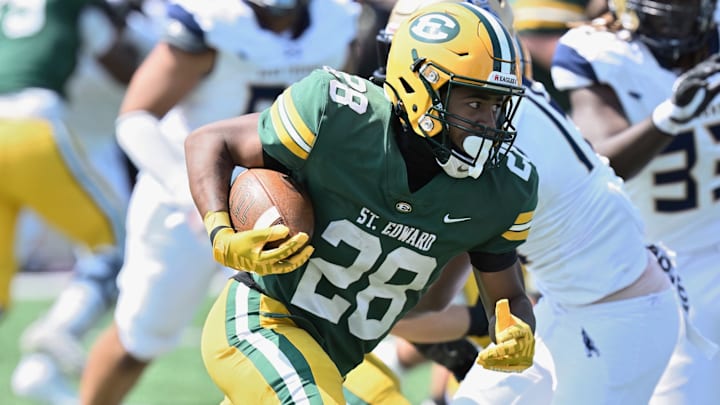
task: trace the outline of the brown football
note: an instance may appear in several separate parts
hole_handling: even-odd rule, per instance
[[[284,224],[290,229],[290,237],[300,231],[312,236],[314,228],[314,214],[312,204],[307,194],[299,190],[289,177],[279,172],[267,169],[253,168],[244,171],[236,177],[231,187],[229,197],[229,209],[231,222],[236,231],[265,228],[273,225]],[[276,247],[281,241],[266,243],[266,248]]]

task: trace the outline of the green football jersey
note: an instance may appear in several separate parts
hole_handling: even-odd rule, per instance
[[[455,179],[442,173],[414,193],[409,190],[406,166],[396,142],[390,103],[381,88],[364,79],[327,68],[315,72],[287,89],[260,118],[259,130],[265,151],[292,171],[292,175],[310,194],[315,212],[315,225],[311,243],[316,250],[307,264],[292,273],[272,276],[256,276],[255,280],[268,294],[287,305],[298,325],[305,328],[317,339],[344,374],[362,361],[363,354],[371,351],[401,317],[414,306],[450,258],[467,251],[508,253],[525,240],[536,203],[537,174],[530,161],[515,151],[508,155],[507,164],[487,171],[478,178]]]
[[[0,93],[7,93],[30,87],[47,88],[64,95],[64,87],[75,67],[80,44],[80,35],[78,29],[78,18],[82,9],[98,0],[36,0],[32,1],[10,1],[0,2]]]

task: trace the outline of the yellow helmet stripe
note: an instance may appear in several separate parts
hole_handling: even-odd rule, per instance
[[[487,29],[493,49],[493,57],[494,61],[493,70],[502,73],[515,74],[513,63],[499,63],[502,61],[515,61],[515,48],[510,34],[503,26],[496,17],[489,12],[471,3],[464,2],[459,3],[473,12],[483,23]]]
[[[519,214],[515,221],[515,223],[510,227],[508,231],[504,232],[502,236],[508,240],[517,241],[526,240],[528,236],[531,227],[534,211],[531,211]]]
[[[271,108],[271,114],[272,124],[280,140],[286,148],[301,159],[306,159],[314,143],[316,135],[307,126],[295,107],[292,97],[290,87],[281,94]]]

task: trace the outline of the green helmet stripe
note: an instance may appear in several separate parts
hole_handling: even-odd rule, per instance
[[[494,54],[493,57],[494,63],[493,70],[498,72],[514,74],[514,63],[502,63],[502,61],[515,61],[516,57],[515,52],[515,48],[511,36],[505,27],[500,23],[498,19],[488,12],[479,7],[467,2],[458,3],[471,11],[479,18],[487,29],[492,45]]]

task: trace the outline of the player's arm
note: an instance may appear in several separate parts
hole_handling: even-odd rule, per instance
[[[167,8],[168,23],[161,39],[147,57],[133,77],[122,105],[120,113],[122,114],[133,111],[146,111],[159,118],[163,116],[186,95],[197,86],[201,79],[211,71],[217,54],[216,50],[206,42],[204,30],[198,25],[195,15],[178,4],[170,4]]]
[[[454,297],[460,292],[470,273],[471,268],[466,254],[461,254],[452,259],[446,264],[437,280],[431,285],[415,306],[405,315],[404,319],[409,320],[415,317],[428,315],[445,310],[451,303]],[[406,326],[409,328],[414,328],[412,327],[422,321]]]
[[[159,42],[146,58],[132,77],[116,122],[116,136],[119,144],[139,170],[152,176],[173,195],[177,195],[179,200],[185,199],[188,192],[184,169],[182,150],[169,142],[161,133],[159,120],[176,104],[191,91],[212,68],[217,52],[205,44],[202,32],[192,16],[178,5],[173,5],[167,10],[171,20],[163,40]]]
[[[274,170],[279,164],[291,170],[301,167],[311,152],[328,102],[333,102],[328,93],[330,73],[320,70],[287,88],[271,107],[258,114],[251,114],[210,124],[193,131],[185,140],[185,151],[188,177],[192,196],[203,219],[212,244],[215,259],[223,265],[264,275],[289,272],[299,267],[308,260],[313,250],[311,246],[306,246],[309,236],[301,231],[273,249],[263,250],[265,243],[285,238],[289,232],[288,226],[279,225],[235,233],[231,226],[228,213],[228,200],[231,171],[235,166],[250,167],[265,167],[267,162]],[[300,135],[294,138],[290,133]]]
[[[512,314],[523,320],[534,332],[535,326],[535,319],[532,309],[532,304],[525,291],[520,264],[514,252],[505,254],[495,255],[484,254],[471,256],[474,273],[478,286],[479,293],[489,321],[489,330],[491,339],[496,343],[495,328],[496,321],[495,312],[495,304],[502,299],[508,299]],[[510,261],[509,265],[501,264]]]
[[[234,166],[251,167],[264,167],[262,146],[257,130],[260,113],[253,113],[234,118],[219,121],[201,127],[192,132],[185,140],[185,150],[188,178],[193,199],[201,215],[214,211],[228,211],[229,183]]]
[[[467,336],[470,325],[470,318],[471,314],[466,305],[452,305],[441,311],[423,313],[412,317],[401,319],[393,328],[391,332],[394,335],[415,343],[425,343],[444,342],[459,339]]]
[[[262,112],[244,115],[239,117],[217,121],[194,130],[185,140],[185,157],[191,192],[201,215],[211,211],[227,211],[230,179],[234,166],[249,167],[266,167],[277,170],[280,165],[290,170],[301,166],[312,150],[323,112],[328,110],[327,103],[334,103],[329,96],[328,85],[330,74],[322,71],[316,71],[314,75],[309,76],[286,89],[269,108]],[[304,148],[299,146],[296,137],[290,136],[297,131],[305,143]]]
[[[127,84],[140,62],[141,57],[139,49],[122,35],[125,27],[125,15],[120,12],[119,7],[115,7],[104,1],[98,1],[89,4],[82,11],[78,20],[78,26],[83,46],[107,72],[119,83]]]
[[[131,81],[121,107],[120,114],[139,110],[146,111],[159,118],[163,116],[196,86],[212,68],[216,55],[216,51],[209,49],[197,52],[189,52],[164,41],[160,41],[154,48],[143,62],[133,77]]]
[[[487,256],[474,254],[471,258],[479,291],[489,322],[489,330],[491,339],[495,344],[486,348],[479,353],[477,363],[487,369],[506,372],[520,372],[531,366],[533,362],[535,342],[534,338],[535,320],[532,310],[532,305],[524,290],[520,266],[517,256],[507,268],[500,264],[512,259],[512,254]],[[502,268],[498,271],[494,271],[498,266]]]
[[[465,283],[471,271],[468,254],[461,254],[452,259],[446,264],[440,277],[428,290],[413,309],[393,327],[392,333],[409,341],[428,343],[455,340],[466,336],[470,323],[470,313],[465,305],[450,305],[455,296],[459,293]]]
[[[591,86],[572,90],[569,94],[572,110],[572,119],[580,129],[586,139],[591,142],[594,148],[598,153],[607,157],[615,171],[623,178],[628,179],[634,176],[674,139],[662,132],[654,126],[650,117],[634,125],[630,125],[617,96],[613,89],[605,85],[596,84]]]
[[[577,53],[571,46],[561,43],[555,56],[553,74],[560,86],[571,88],[570,98],[573,112],[572,118],[597,151],[610,159],[611,164],[619,175],[627,179],[634,175],[671,142],[674,137],[692,130],[694,119],[702,115],[720,91],[720,55],[714,54],[681,75],[673,83],[671,96],[655,107],[649,117],[631,126],[625,115],[615,90],[601,83],[593,82],[588,78],[575,79],[571,62]]]
[[[471,329],[470,314],[464,306],[449,306],[452,299],[462,287],[468,276],[471,268],[467,262],[467,256],[461,255],[450,261],[443,270],[440,277],[428,290],[418,303],[393,329],[393,333],[408,340],[426,342],[456,339],[464,336]],[[532,310],[532,304],[525,292],[520,265],[514,252],[503,254],[473,254],[475,260],[473,267],[483,305],[488,319],[491,339],[495,341],[494,327],[495,323],[495,303],[503,298],[510,301],[512,313],[520,318],[534,330],[535,320]],[[425,322],[433,319],[446,328],[437,328],[435,322]],[[487,271],[479,271],[476,266],[480,266]]]
[[[262,275],[285,273],[296,269],[308,260],[313,251],[312,246],[306,246],[309,236],[304,233],[298,233],[274,249],[264,250],[264,246],[268,242],[280,240],[288,236],[289,230],[286,225],[277,225],[262,229],[235,232],[230,222],[228,202],[230,178],[234,166],[253,167],[263,167],[263,150],[257,130],[259,114],[250,114],[236,118],[220,121],[197,129],[188,136],[185,143],[187,171],[191,193],[204,222],[212,246],[214,258],[223,265],[239,270],[250,271]]]

